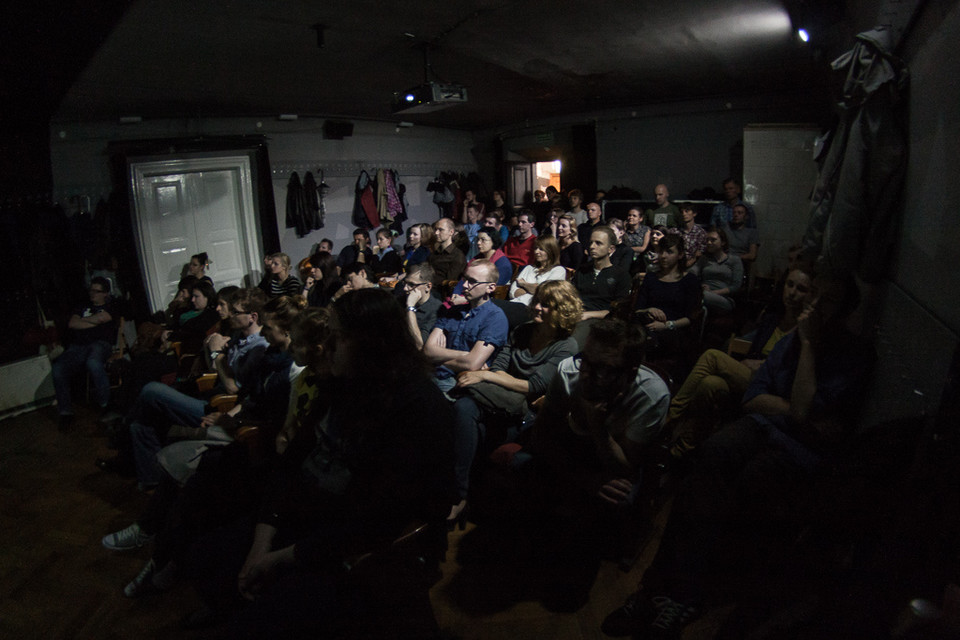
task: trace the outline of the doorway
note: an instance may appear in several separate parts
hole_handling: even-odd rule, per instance
[[[152,312],[164,309],[175,293],[183,267],[193,254],[206,251],[212,261],[208,273],[218,288],[229,285],[254,286],[261,276],[262,241],[256,221],[250,159],[246,156],[215,156],[129,163],[129,176],[133,198],[133,226],[141,269]]]

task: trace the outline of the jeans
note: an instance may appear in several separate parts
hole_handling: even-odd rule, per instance
[[[133,419],[129,429],[138,479],[142,485],[151,486],[159,483],[160,473],[157,467],[156,455],[162,447],[162,438],[168,428],[173,424],[198,427],[205,414],[206,402],[177,391],[167,385],[157,382],[151,382],[144,386],[132,410]]]
[[[460,499],[466,499],[468,491],[472,464],[480,443],[485,437],[485,427],[481,420],[482,413],[480,408],[471,397],[462,397],[457,399],[453,406],[454,412],[454,464],[456,478]]]
[[[85,370],[90,374],[95,393],[95,401],[100,408],[105,408],[109,402],[110,388],[109,377],[106,372],[105,364],[112,351],[112,345],[105,341],[96,341],[86,345],[71,345],[53,362],[52,371],[55,392],[60,415],[68,415],[73,413],[71,395],[71,381],[79,374]]]

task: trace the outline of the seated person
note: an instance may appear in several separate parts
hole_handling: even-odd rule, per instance
[[[342,269],[348,265],[358,262],[369,264],[373,259],[373,253],[369,246],[369,234],[367,230],[360,228],[355,228],[352,234],[353,240],[352,244],[345,246],[338,255],[336,261],[338,268]]]
[[[682,456],[709,435],[728,410],[729,405],[738,405],[754,374],[777,343],[795,329],[798,318],[806,306],[812,302],[814,293],[811,275],[800,269],[794,269],[788,275],[782,293],[782,304],[773,306],[761,315],[746,359],[739,361],[717,349],[709,349],[702,354],[672,401],[667,424],[672,430],[671,453],[676,457]]]
[[[213,362],[215,355],[223,351],[229,341],[235,335],[231,320],[230,305],[235,292],[239,291],[239,287],[231,285],[221,288],[217,293],[218,300],[216,310],[220,320],[207,334],[203,342],[203,349],[206,367],[206,371],[213,371]]]
[[[464,254],[454,243],[455,228],[453,220],[449,218],[442,218],[434,223],[433,228],[436,241],[435,247],[427,260],[433,268],[437,280],[433,283],[439,287],[444,281],[460,279],[467,261]]]
[[[178,283],[177,292],[171,302],[163,313],[158,312],[152,316],[152,320],[171,329],[179,326],[180,315],[193,312],[194,307],[191,301],[191,293],[193,285],[197,282],[197,278],[191,275],[186,275]],[[193,313],[190,315],[197,315]]]
[[[102,538],[102,545],[108,549],[119,551],[136,549],[154,540],[154,548],[147,566],[123,591],[128,598],[172,588],[187,547],[202,529],[220,525],[256,507],[247,496],[259,494],[253,485],[260,473],[253,473],[243,444],[227,452],[226,445],[197,453],[197,471],[187,480],[176,478],[165,468],[158,488],[151,496],[146,508],[132,525]],[[286,309],[277,314],[277,328],[283,327],[291,319],[289,349],[293,355],[297,368],[303,367],[290,388],[286,417],[273,443],[277,456],[282,456],[293,439],[302,436],[301,431],[315,408],[324,402],[322,389],[329,377],[329,366],[323,356],[323,345],[329,334],[328,327],[329,311],[324,308],[311,308],[290,314],[305,304],[300,298],[281,297],[270,302],[283,301],[276,308]],[[259,435],[269,440],[269,432]]]
[[[309,275],[301,294],[306,297],[309,307],[321,307],[329,304],[333,296],[343,285],[339,275],[336,261],[330,253],[322,251],[311,256],[309,260]]]
[[[633,259],[636,262],[642,262],[643,255],[647,250],[650,243],[651,228],[644,224],[642,211],[637,207],[631,207],[628,211],[626,221],[624,238],[624,242],[631,250],[634,254]]]
[[[407,236],[408,241],[404,257],[403,266],[405,267],[427,261],[435,246],[435,236],[431,225],[421,223],[413,225],[408,229]]]
[[[622,269],[629,271],[633,259],[634,253],[624,240],[625,236],[625,227],[623,221],[618,218],[613,218],[608,222],[608,226],[613,230],[616,235],[617,240],[615,246],[615,250],[611,257],[611,264]]]
[[[94,389],[94,401],[101,410],[106,409],[110,399],[110,381],[105,367],[117,340],[117,308],[110,298],[110,284],[104,277],[96,277],[91,280],[88,292],[90,302],[75,309],[68,322],[68,347],[52,364],[52,374],[59,414],[59,428],[66,429],[72,425],[73,415],[71,386],[75,377],[84,372],[89,373]]]
[[[503,251],[515,268],[526,266],[533,262],[533,253],[535,246],[536,237],[533,230],[535,222],[534,215],[529,210],[522,210],[518,216],[518,234],[509,238],[503,245]]]
[[[599,499],[604,503],[619,504],[628,501],[645,447],[658,437],[668,407],[669,393],[665,383],[657,374],[642,365],[644,353],[644,331],[639,326],[608,318],[593,323],[581,353],[560,363],[534,424],[530,448],[534,463],[534,472],[553,497],[551,501],[574,506],[576,510],[587,509]]]
[[[689,332],[694,317],[701,305],[701,290],[699,281],[694,274],[686,272],[684,268],[683,239],[678,234],[668,233],[659,242],[659,270],[645,277],[638,290],[636,309],[652,343],[649,350],[660,356],[684,352],[685,343],[689,343],[694,339]]]
[[[512,283],[509,292],[509,299],[513,302],[529,305],[537,289],[542,283],[553,280],[566,280],[566,270],[559,263],[560,250],[555,238],[549,235],[537,236],[534,252],[534,264],[525,266],[518,275],[517,280]]]
[[[519,326],[513,331],[510,342],[501,350],[489,369],[462,371],[457,378],[457,387],[452,395],[457,397],[454,406],[454,439],[459,502],[453,506],[448,522],[453,523],[465,512],[471,467],[480,442],[487,439],[487,427],[492,420],[504,431],[496,435],[502,440],[512,439],[531,403],[544,394],[557,370],[558,363],[576,353],[577,345],[570,336],[583,311],[574,287],[564,280],[551,280],[542,284],[532,295],[530,306],[532,321]]]
[[[180,354],[197,354],[201,352],[203,342],[208,332],[220,319],[217,307],[219,300],[217,294],[212,285],[206,280],[197,280],[191,288],[191,301],[193,313],[183,313],[179,315],[177,326],[171,329],[167,329],[161,336],[167,343],[181,342]]]
[[[477,250],[476,245],[476,238],[477,234],[482,227],[482,203],[473,202],[466,205],[464,210],[463,231],[466,237],[468,248],[466,255],[467,260],[474,258]]]
[[[677,205],[670,202],[668,189],[665,184],[660,184],[655,187],[655,197],[657,208],[645,210],[644,218],[645,224],[650,227],[663,226],[670,228],[675,228],[680,226],[681,218],[681,213]]]
[[[440,300],[431,294],[435,275],[431,266],[427,262],[409,266],[402,282],[402,288],[405,295],[405,305],[407,323],[418,349],[421,349],[436,324],[437,314],[441,306]]]
[[[205,251],[192,256],[190,261],[186,266],[186,274],[195,277],[196,279],[208,282],[212,287],[214,284],[212,279],[205,273],[210,264],[209,256]]]
[[[585,254],[584,249],[577,238],[575,221],[572,215],[566,214],[558,219],[557,226],[557,239],[560,250],[560,256],[559,263],[566,269],[578,269],[583,262]]]
[[[704,229],[695,223],[696,214],[692,204],[686,203],[681,207],[682,224],[678,228],[684,240],[684,247],[686,259],[685,268],[690,268],[702,255],[706,248],[706,233]]]
[[[577,240],[584,248],[589,255],[589,246],[592,232],[595,228],[603,225],[603,211],[601,205],[597,202],[591,202],[586,206],[587,217],[587,221],[578,225],[577,230]]]
[[[485,260],[494,264],[498,271],[497,286],[509,284],[513,275],[513,265],[500,249],[499,238],[492,227],[486,227],[478,232],[477,241],[478,251],[477,255],[468,265],[479,260]],[[455,286],[449,301],[452,305],[460,305],[468,303],[463,294],[464,283],[461,279]]]
[[[734,568],[740,575],[756,558],[772,558],[786,551],[773,545],[779,540],[792,542],[805,523],[796,519],[802,496],[809,490],[825,459],[835,454],[856,426],[855,416],[873,357],[872,350],[844,327],[844,321],[857,305],[858,292],[852,277],[834,280],[817,280],[817,299],[799,316],[796,331],[778,344],[753,378],[743,400],[744,417],[724,426],[697,448],[694,467],[680,485],[655,558],[644,574],[639,590],[620,608],[608,615],[601,628],[608,635],[645,635],[656,637],[679,637],[683,628],[697,616],[704,605],[709,580],[724,581],[724,592],[728,593],[725,568]]]
[[[743,281],[743,266],[739,256],[728,253],[729,245],[723,228],[710,227],[706,233],[706,252],[695,262],[692,272],[699,276],[703,292],[703,303],[710,311],[729,312],[734,311],[735,305],[732,295],[741,289]]]
[[[483,223],[483,227],[490,227],[496,230],[500,236],[501,241],[500,246],[509,238],[509,228],[503,224],[504,214],[502,209],[494,209],[486,214]]]
[[[393,236],[391,230],[380,227],[376,234],[376,253],[372,259],[371,264],[376,274],[381,274],[392,275],[399,274],[402,270],[402,261],[400,256],[393,246]]]
[[[346,559],[389,546],[412,521],[438,522],[447,515],[452,484],[452,410],[417,362],[420,357],[405,325],[402,313],[387,292],[373,289],[351,292],[331,308],[329,359],[331,375],[330,407],[301,433],[310,440],[291,444],[288,452],[304,451],[270,482],[251,529],[248,520],[229,532],[216,531],[197,541],[189,569],[201,598],[218,614],[237,608],[236,590],[253,603],[239,610],[227,637],[332,637],[343,608],[340,577]],[[370,616],[383,615],[383,611],[370,611]]]
[[[334,302],[350,291],[359,289],[377,287],[378,283],[375,280],[375,275],[373,269],[370,265],[360,262],[355,262],[344,267],[341,271],[341,278],[344,282],[343,286],[335,293],[331,297],[331,302]]]
[[[500,308],[490,302],[490,297],[495,289],[498,272],[493,263],[479,258],[466,267],[463,294],[468,303],[445,310],[438,319],[423,348],[423,354],[436,366],[434,380],[443,391],[449,391],[456,383],[456,375],[462,371],[473,371],[491,364],[499,348],[506,344],[508,336],[508,321]]]
[[[659,255],[660,251],[659,246],[660,241],[669,232],[666,226],[658,226],[651,229],[651,239],[646,251],[643,255],[644,267],[644,273],[652,273],[659,270]]]
[[[759,235],[757,229],[746,226],[746,221],[748,213],[745,205],[738,204],[733,207],[730,223],[722,227],[727,235],[730,252],[739,257],[745,263],[756,260],[759,243]]]
[[[292,266],[290,258],[287,254],[280,252],[268,255],[264,260],[268,271],[258,286],[265,292],[270,299],[281,295],[294,296],[300,294],[303,286],[300,280],[292,271]]]
[[[631,286],[630,275],[624,270],[611,265],[611,258],[616,248],[616,233],[608,226],[599,226],[590,233],[588,253],[591,260],[583,264],[573,276],[572,281],[580,296],[583,303],[583,320],[605,317],[609,312],[613,302],[629,295]]]
[[[130,433],[139,486],[144,490],[157,485],[156,454],[161,449],[161,439],[173,423],[197,428],[206,413],[206,401],[189,396],[156,381],[145,385],[131,411]],[[267,298],[260,289],[244,289],[237,292],[231,305],[234,325],[241,334],[240,339],[228,345],[227,350],[216,358],[215,365],[225,392],[238,394],[256,388],[261,363],[267,348],[266,338],[261,333],[261,314]]]

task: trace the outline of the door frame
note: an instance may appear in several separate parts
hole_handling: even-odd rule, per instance
[[[207,171],[236,171],[239,176],[240,193],[238,200],[241,210],[238,217],[242,239],[242,245],[247,254],[251,271],[247,276],[252,283],[258,281],[261,274],[256,268],[261,262],[255,257],[262,255],[262,239],[256,214],[251,161],[248,155],[229,154],[198,157],[184,157],[157,159],[141,158],[128,160],[128,175],[131,198],[131,212],[134,238],[138,255],[140,268],[151,310],[155,312],[166,308],[167,302],[160,293],[164,286],[147,261],[147,231],[141,218],[145,213],[146,180],[154,178]]]

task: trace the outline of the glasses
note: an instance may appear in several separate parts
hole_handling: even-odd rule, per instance
[[[403,284],[404,289],[414,289],[420,286],[425,285],[429,283],[424,282],[416,283],[405,280]]]
[[[623,367],[593,363],[581,353],[574,355],[574,361],[577,365],[581,373],[591,375],[601,379],[610,379],[618,376],[624,371]]]
[[[471,288],[481,284],[491,284],[493,281],[479,281],[471,277],[465,277],[464,280],[465,286]]]

